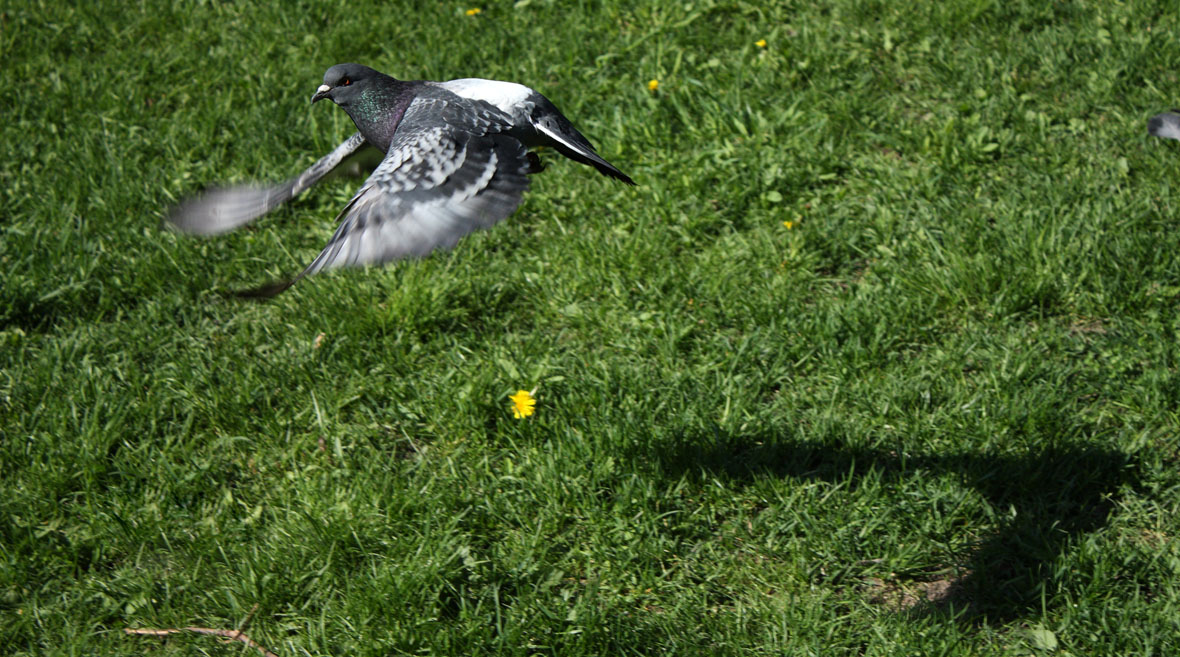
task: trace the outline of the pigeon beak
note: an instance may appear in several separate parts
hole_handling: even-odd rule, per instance
[[[311,102],[314,103],[327,97],[333,88],[326,84],[322,84],[322,85],[318,87],[316,92],[311,98]]]

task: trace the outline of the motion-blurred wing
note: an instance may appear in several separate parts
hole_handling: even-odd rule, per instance
[[[185,201],[172,210],[167,221],[180,232],[200,235],[214,235],[230,231],[264,215],[316,183],[367,143],[359,132],[350,137],[299,175],[282,183],[265,187],[246,185],[212,189],[201,195]]]

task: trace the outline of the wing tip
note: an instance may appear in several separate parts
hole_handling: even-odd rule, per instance
[[[252,288],[240,290],[233,290],[232,295],[241,299],[247,299],[255,301],[264,301],[274,297],[293,286],[299,277],[293,279],[274,281]]]
[[[267,187],[250,184],[224,187],[210,187],[185,199],[168,211],[165,222],[178,232],[190,235],[215,236],[235,230],[265,215],[291,196],[283,185]]]

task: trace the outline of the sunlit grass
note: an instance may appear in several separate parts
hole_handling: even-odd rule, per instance
[[[1180,642],[1177,441],[1180,394],[1179,145],[1146,137],[1145,118],[1176,103],[1177,17],[1165,3],[991,2],[559,3],[537,1],[475,5],[109,5],[9,7],[0,16],[3,154],[0,182],[0,646],[2,654],[231,654],[209,636],[125,637],[123,627],[236,627],[257,604],[249,635],[284,654],[1030,654],[1159,654]],[[639,188],[627,188],[552,153],[517,215],[443,254],[386,268],[317,274],[268,303],[242,303],[226,293],[297,271],[323,247],[356,181],[331,181],[249,229],[215,239],[189,239],[158,229],[166,207],[210,183],[287,178],[352,131],[339,108],[306,102],[328,65],[361,62],[403,78],[486,77],[524,82],[548,95]],[[527,419],[511,395],[531,390]]]

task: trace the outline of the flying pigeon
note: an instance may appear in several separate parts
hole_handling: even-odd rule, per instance
[[[1150,135],[1165,138],[1180,140],[1180,109],[1159,114],[1150,118],[1148,122],[1148,131]]]
[[[539,159],[527,149],[546,145],[572,160],[592,166],[605,175],[634,186],[632,179],[598,155],[592,145],[547,98],[530,88],[516,83],[479,79],[459,79],[446,82],[402,81],[359,64],[340,64],[329,68],[310,102],[329,99],[345,110],[359,130],[297,177],[269,187],[243,186],[214,189],[175,208],[167,219],[179,231],[210,236],[232,230],[258,218],[307,189],[367,145],[384,153],[384,158],[338,216],[339,227],[321,253],[295,278],[247,292],[246,296],[274,296],[302,278],[328,268],[377,264],[452,247],[464,234],[493,225],[514,212],[529,184],[527,174],[540,171]]]

